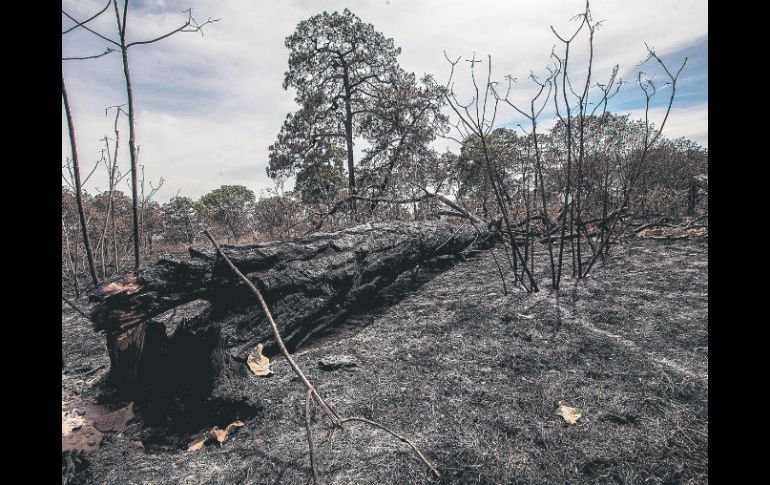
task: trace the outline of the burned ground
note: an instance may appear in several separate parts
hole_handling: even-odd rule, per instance
[[[708,416],[707,243],[702,241],[633,241],[616,249],[612,258],[594,269],[592,277],[575,287],[567,283],[558,293],[544,289],[531,295],[516,287],[505,296],[489,250],[468,258],[423,268],[414,276],[408,273],[369,307],[348,318],[339,328],[298,349],[294,355],[318,390],[341,414],[373,418],[410,437],[444,474],[436,481],[405,445],[380,432],[354,423],[336,434],[330,447],[322,441],[329,427],[320,413],[312,415],[320,458],[319,473],[323,483],[707,483]],[[139,406],[135,418],[121,433],[103,433],[99,450],[78,458],[76,470],[68,475],[68,483],[203,483],[310,484],[304,417],[304,390],[285,361],[275,356],[272,377],[250,377],[250,386],[219,397],[219,409],[210,409],[209,419],[190,422],[183,426],[148,424]],[[109,411],[127,404],[116,399],[104,382],[109,365],[103,337],[72,311],[63,308],[63,347],[67,363],[62,379],[64,412],[74,417],[97,401]],[[246,423],[221,446],[211,445],[197,452],[185,451],[193,434],[215,426],[224,427],[237,418]],[[555,414],[558,400],[579,409],[583,417],[572,426]],[[333,356],[346,365],[329,365]],[[498,261],[505,260],[501,248],[497,249]]]

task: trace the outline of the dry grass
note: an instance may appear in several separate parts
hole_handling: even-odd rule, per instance
[[[442,483],[529,483],[707,483],[708,443],[707,242],[636,242],[617,250],[615,258],[595,268],[593,277],[575,289],[568,283],[560,293],[525,294],[521,289],[504,298],[492,257],[484,252],[443,272],[425,269],[414,283],[406,276],[398,290],[347,321],[338,333],[325,336],[297,354],[297,360],[320,391],[340,413],[373,418],[409,436],[443,472]],[[274,359],[274,377],[250,379],[248,389],[233,390],[233,397],[263,406],[222,448],[210,447],[193,454],[176,447],[143,451],[141,425],[109,437],[92,459],[90,483],[201,483],[306,484],[310,478],[304,424],[304,393],[284,360]],[[319,444],[319,473],[324,484],[403,483],[432,483],[437,482],[408,449],[385,434],[366,427],[353,426],[337,433],[330,448]],[[354,356],[358,366],[329,372],[318,368],[320,358],[339,354]],[[558,400],[579,409],[583,417],[573,426],[556,414]],[[328,429],[320,413],[313,416],[314,434],[320,442]],[[73,347],[78,338],[70,332]]]

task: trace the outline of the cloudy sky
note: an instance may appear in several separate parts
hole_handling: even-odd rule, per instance
[[[179,193],[195,198],[223,184],[242,184],[259,193],[273,185],[265,174],[269,145],[274,141],[286,114],[296,109],[293,92],[281,88],[288,57],[284,42],[298,22],[322,11],[349,9],[401,46],[400,66],[417,74],[432,74],[442,83],[450,73],[443,52],[454,58],[492,57],[493,80],[502,81],[507,73],[518,79],[510,99],[522,103],[534,91],[526,76],[545,73],[552,47],[558,43],[549,26],[564,34],[577,25],[569,20],[583,9],[582,0],[441,0],[326,1],[322,0],[134,0],[129,4],[128,41],[151,39],[179,26],[185,19],[184,9],[192,7],[194,17],[200,21],[213,17],[221,20],[204,28],[204,35],[183,32],[156,44],[135,46],[129,52],[137,118],[137,141],[147,178],[156,183],[161,176],[166,182],[156,197],[162,202]],[[640,69],[662,81],[662,73],[651,63],[643,64],[646,41],[674,70],[688,57],[665,133],[669,137],[686,136],[708,147],[708,57],[707,0],[644,0],[593,0],[591,6],[594,20],[605,20],[595,37],[593,80],[607,79],[613,65],[619,64],[622,78],[633,81]],[[120,54],[114,53],[96,60],[64,62],[63,70],[74,115],[81,163],[86,171],[99,159],[103,136],[112,136],[113,114],[105,117],[105,108],[126,102]],[[62,37],[63,57],[92,55],[103,52],[110,44],[80,28]],[[639,88],[630,82],[613,101],[610,110],[642,117],[644,99]],[[85,19],[105,6],[107,0],[63,0],[63,9],[77,19]],[[571,54],[570,71],[577,83],[586,65],[587,42],[581,37]],[[112,8],[88,26],[108,37],[117,38]],[[461,99],[469,99],[467,63],[461,63],[456,88]],[[651,121],[660,121],[668,92],[662,89],[652,107]],[[513,110],[500,110],[498,124],[513,127],[522,121]],[[85,188],[92,193],[106,188],[106,177],[97,171]],[[66,122],[62,106],[62,163],[70,154]],[[458,150],[449,140],[437,140],[436,149]],[[122,121],[121,144],[127,146],[127,126]],[[127,167],[128,153],[120,154],[123,170]],[[62,30],[73,24],[62,14]]]

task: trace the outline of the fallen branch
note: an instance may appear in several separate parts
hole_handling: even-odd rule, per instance
[[[310,415],[311,411],[312,391],[308,390],[306,396],[305,411],[307,435],[309,448],[309,456],[314,485],[318,485],[320,481],[315,465],[316,461],[311,426]]]
[[[166,368],[173,369],[175,358],[169,348],[177,348],[172,327],[183,321],[200,342],[214,353],[226,353],[226,359],[240,359],[262,341],[268,353],[280,353],[262,308],[250,290],[233,279],[231,272],[213,247],[190,249],[190,258],[167,257],[135,274],[122,275],[105,282],[89,296],[95,304],[90,311],[95,330],[104,330],[111,359],[111,381],[115,387],[131,395],[134,400],[153,397],[152,388],[169,392],[169,387],[179,387],[173,392],[188,396],[190,388],[209,396],[212,389],[232,380],[241,381],[241,377],[224,374],[223,360],[213,355],[206,359],[204,377],[189,381],[180,370],[169,371],[171,375],[158,371]],[[290,241],[276,241],[244,246],[223,246],[222,250],[259,289],[267,300],[284,342],[291,351],[331,329],[364,302],[377,297],[378,292],[388,287],[400,288],[399,278],[407,271],[441,257],[459,257],[473,244],[488,248],[496,242],[497,233],[494,227],[444,221],[367,223],[331,233],[318,234]],[[179,349],[192,345],[185,340]]]
[[[545,238],[540,239],[539,242],[544,243],[560,241],[568,241],[580,237],[580,235],[576,233],[571,234],[567,234],[563,236],[553,236]],[[586,237],[594,237],[599,236],[602,234],[595,232],[590,233],[584,233]]]
[[[689,239],[690,237],[691,236],[684,234],[686,235],[682,235],[660,236],[648,236],[644,238],[646,239],[657,240],[680,240]]]
[[[210,241],[219,255],[226,263],[233,272],[249,289],[256,297],[262,308],[269,323],[278,347],[293,371],[300,379],[307,390],[306,413],[306,420],[310,450],[311,467],[315,483],[318,483],[317,473],[315,469],[315,459],[309,421],[310,401],[311,396],[335,427],[341,427],[344,423],[354,421],[364,422],[387,432],[410,446],[415,452],[421,461],[426,464],[437,478],[441,476],[440,472],[433,466],[410,440],[396,433],[383,425],[367,419],[358,417],[350,417],[341,419],[331,408],[317,392],[291,355],[285,345],[268,306],[261,293],[253,284],[226,256],[208,230],[204,230],[204,234]]]

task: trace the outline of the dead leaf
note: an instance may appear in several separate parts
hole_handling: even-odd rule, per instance
[[[62,436],[62,452],[77,450],[88,452],[98,449],[102,440],[103,435],[88,422],[87,422],[77,429],[73,430],[68,434]]]
[[[215,439],[219,444],[223,443],[227,436],[227,432],[217,427],[213,427],[210,433],[211,438]]]
[[[241,421],[235,421],[227,426],[225,430],[225,432],[229,434],[230,433],[236,428],[243,427],[245,424]]]
[[[220,445],[224,442],[231,433],[237,428],[244,426],[243,421],[235,421],[227,426],[224,430],[216,426],[191,442],[188,446],[187,451],[191,452],[198,451],[203,448],[206,443],[211,440],[215,440]]]
[[[208,432],[207,434],[197,440],[193,441],[188,447],[187,451],[189,452],[198,451],[203,448],[205,442],[208,438]]]
[[[249,355],[247,359],[247,364],[253,373],[258,376],[267,376],[273,373],[270,369],[270,360],[266,357],[262,355],[263,344],[259,343]]]
[[[227,426],[224,430],[217,427],[212,428],[210,432],[210,436],[214,439],[220,444],[222,444],[230,433],[237,428],[244,426],[244,423],[240,421],[235,421]]]
[[[564,418],[565,421],[569,424],[575,424],[582,416],[579,409],[571,407],[565,406],[563,401],[559,401],[558,404],[559,406],[556,412],[556,414]]]

